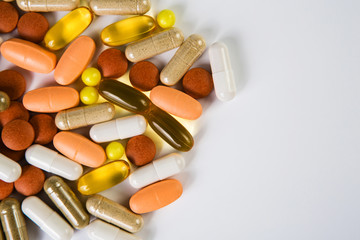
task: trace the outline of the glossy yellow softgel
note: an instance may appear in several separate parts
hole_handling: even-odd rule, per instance
[[[170,10],[166,9],[163,9],[157,16],[157,22],[160,27],[165,29],[168,28],[172,27],[175,23],[175,19],[176,20],[174,12]]]
[[[122,144],[118,142],[112,142],[108,144],[106,148],[106,154],[108,159],[113,160],[119,160],[123,155],[125,150]]]
[[[85,85],[90,86],[97,86],[101,79],[101,75],[100,71],[96,68],[90,67],[92,68],[87,68],[82,74],[81,78]]]
[[[58,50],[65,47],[68,44],[83,32],[90,24],[92,22],[93,16],[91,12],[88,8],[84,7],[79,7],[66,15],[61,19],[54,25],[49,29],[44,38],[45,46],[51,50]]]
[[[80,92],[80,98],[81,102],[87,105],[93,104],[97,102],[99,97],[99,94],[97,89],[93,87],[84,87]]]

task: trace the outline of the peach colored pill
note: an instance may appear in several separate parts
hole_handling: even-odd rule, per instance
[[[160,108],[176,116],[186,119],[192,120],[196,119],[200,117],[202,113],[202,107],[200,103],[196,100],[190,96],[178,90],[169,87],[161,86],[157,86],[151,90],[150,94],[150,98],[152,102]]]
[[[168,205],[178,199],[182,194],[183,189],[181,184],[178,180],[174,179],[167,180],[163,180],[148,186],[140,190],[131,197],[129,202],[131,210],[136,213],[140,214],[150,212],[159,209]]]
[[[54,73],[54,77],[57,83],[61,85],[68,85],[72,83],[79,78],[81,74],[89,64],[94,54],[96,48],[95,43],[93,39],[87,36],[81,36],[74,41],[66,50],[63,54],[58,63],[55,69]]]
[[[15,38],[2,42],[1,49],[1,53],[4,58],[16,65],[27,70],[39,73],[49,73],[55,68],[56,62],[56,55],[44,49],[38,45],[29,41],[24,40]]]
[[[98,167],[104,163],[106,159],[106,155],[104,149],[99,145],[95,143],[83,136],[79,134],[71,132],[63,131],[56,134],[53,140],[53,144],[57,150],[67,157],[83,165],[94,168]]]
[[[23,104],[25,108],[31,111],[38,112],[46,112],[50,113],[54,112],[58,112],[62,110],[74,107],[79,104],[79,93],[74,89],[69,87],[57,86],[51,87],[46,87],[33,90],[26,93],[23,98]]]

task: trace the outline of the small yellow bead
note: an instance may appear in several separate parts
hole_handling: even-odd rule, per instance
[[[160,27],[165,29],[168,28],[172,27],[175,23],[175,15],[173,11],[166,9],[164,10],[162,10],[157,16],[157,22]]]
[[[80,92],[80,98],[81,102],[87,105],[93,104],[97,102],[99,95],[97,89],[93,87],[84,87]]]
[[[122,144],[118,142],[112,142],[108,144],[106,148],[106,154],[108,159],[113,160],[119,160],[123,155],[125,150]]]
[[[97,86],[101,79],[101,74],[99,70],[95,68],[87,68],[82,74],[81,78],[85,85],[90,86]]]

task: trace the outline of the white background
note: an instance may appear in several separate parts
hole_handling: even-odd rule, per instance
[[[359,177],[360,129],[360,69],[359,65],[360,55],[360,2],[355,0],[304,0],[300,1],[290,0],[219,0],[152,0],[152,13],[156,14],[164,8],[173,9],[177,18],[176,27],[181,28],[186,36],[195,33],[203,35],[209,45],[220,39],[228,45],[237,83],[237,97],[230,102],[222,103],[213,94],[202,102],[204,109],[203,116],[192,125],[196,131],[194,148],[186,154],[187,166],[184,172],[174,177],[183,183],[184,193],[178,201],[158,211],[144,215],[145,227],[138,235],[147,240],[220,239],[258,240],[267,239],[285,240],[292,239],[333,240],[342,239],[351,240],[360,239],[360,181]],[[126,181],[103,193],[112,199],[127,205],[129,196],[135,191]],[[124,17],[118,16],[98,17],[84,34],[94,37],[100,47],[99,34],[103,27]],[[41,81],[52,83],[51,75],[36,75],[21,71],[27,76],[28,89],[34,88]],[[27,221],[31,239],[50,239],[32,223]],[[174,51],[153,59],[159,67],[163,66]],[[206,52],[196,65],[210,69]],[[52,25],[65,12],[46,15]],[[84,231],[76,231],[73,239],[87,239]],[[5,60],[0,59],[0,71],[10,66]],[[48,202],[42,193],[41,198]]]

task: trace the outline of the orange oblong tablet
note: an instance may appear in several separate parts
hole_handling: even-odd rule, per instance
[[[202,113],[202,107],[200,103],[195,99],[188,95],[178,90],[169,87],[163,86],[157,86],[151,90],[150,94],[150,98],[152,102],[160,108],[174,115],[185,119],[194,120],[200,117]]]
[[[31,111],[38,112],[42,112],[51,113],[56,112],[77,106],[79,103],[79,93],[74,89],[69,87],[57,86],[53,86],[51,87],[47,87],[35,89],[26,93],[23,98],[23,104],[25,108]]]
[[[1,49],[1,53],[4,58],[10,62],[18,66],[27,70],[39,73],[49,73],[55,68],[56,62],[56,55],[44,49],[38,45],[29,41],[24,40],[15,38],[2,42]]]
[[[90,62],[94,54],[96,47],[95,43],[93,39],[87,36],[81,36],[74,41],[66,50],[63,54],[58,63],[55,69],[54,73],[54,77],[56,82],[61,85],[68,85],[74,82],[83,72]]]
[[[132,211],[139,214],[150,212],[161,208],[166,206],[170,204],[176,200],[181,196],[183,191],[181,183],[175,179],[169,179],[167,180],[163,180],[148,186],[140,190],[131,197],[129,204]]]

